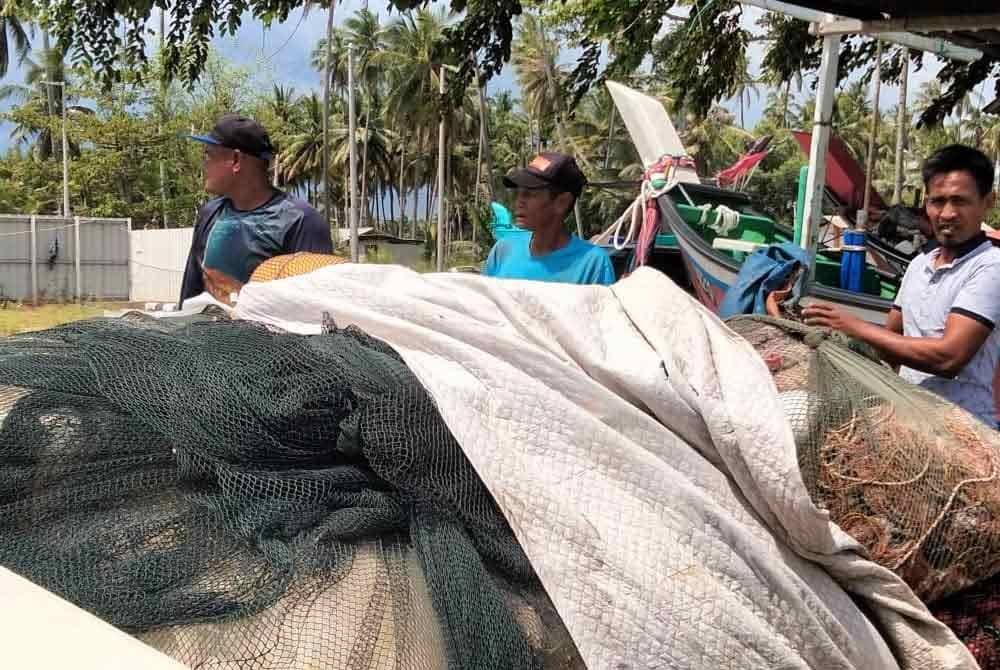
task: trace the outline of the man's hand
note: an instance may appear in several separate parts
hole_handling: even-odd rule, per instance
[[[802,310],[807,325],[834,329],[877,348],[884,359],[892,365],[903,365],[930,374],[946,378],[953,378],[964,368],[986,341],[992,329],[978,320],[962,314],[952,312],[948,316],[942,337],[908,337],[898,333],[902,328],[902,315],[897,310],[889,314],[888,327],[878,326],[843,313],[840,308],[827,304],[814,304]]]
[[[825,303],[814,303],[804,308],[802,314],[807,325],[828,328],[842,332],[851,337],[856,337],[865,324],[862,320],[844,313],[841,309],[833,305]]]
[[[243,285],[241,282],[218,270],[207,268],[203,268],[203,274],[204,282],[206,291],[212,295],[216,300],[225,304],[231,304],[231,295],[239,293]]]

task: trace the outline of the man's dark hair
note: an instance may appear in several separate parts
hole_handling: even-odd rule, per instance
[[[986,155],[977,149],[959,144],[952,144],[938,150],[926,159],[922,167],[922,177],[926,188],[933,177],[942,174],[958,171],[964,171],[970,173],[974,179],[980,196],[984,197],[992,190],[994,178],[994,168],[992,163]]]

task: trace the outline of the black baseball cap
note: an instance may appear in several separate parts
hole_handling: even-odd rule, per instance
[[[220,118],[209,134],[203,135],[188,135],[190,139],[207,144],[220,146],[238,151],[261,160],[268,161],[273,157],[274,150],[267,132],[262,125],[252,119],[236,114],[226,114]]]
[[[519,188],[531,190],[547,189],[572,193],[579,198],[587,181],[573,157],[565,154],[554,152],[541,152],[526,167],[515,170],[503,178],[504,185],[509,188]]]

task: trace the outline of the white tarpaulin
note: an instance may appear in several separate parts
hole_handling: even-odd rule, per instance
[[[335,265],[300,277],[244,286],[236,315],[300,333],[318,333],[325,311],[342,327],[354,324],[395,347],[434,398],[444,418],[506,516],[590,668],[740,668],[975,668],[967,651],[894,574],[855,555],[856,544],[811,503],[796,466],[795,445],[769,372],[752,349],[662,274],[645,267],[611,288],[501,281],[463,274],[419,275],[403,268],[372,265]],[[848,592],[862,601],[871,621]]]

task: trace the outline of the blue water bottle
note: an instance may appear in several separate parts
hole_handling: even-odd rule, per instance
[[[848,231],[843,234],[843,251],[841,259],[840,280],[840,287],[846,290],[859,293],[863,291],[863,279],[866,262],[866,234],[862,231]]]

